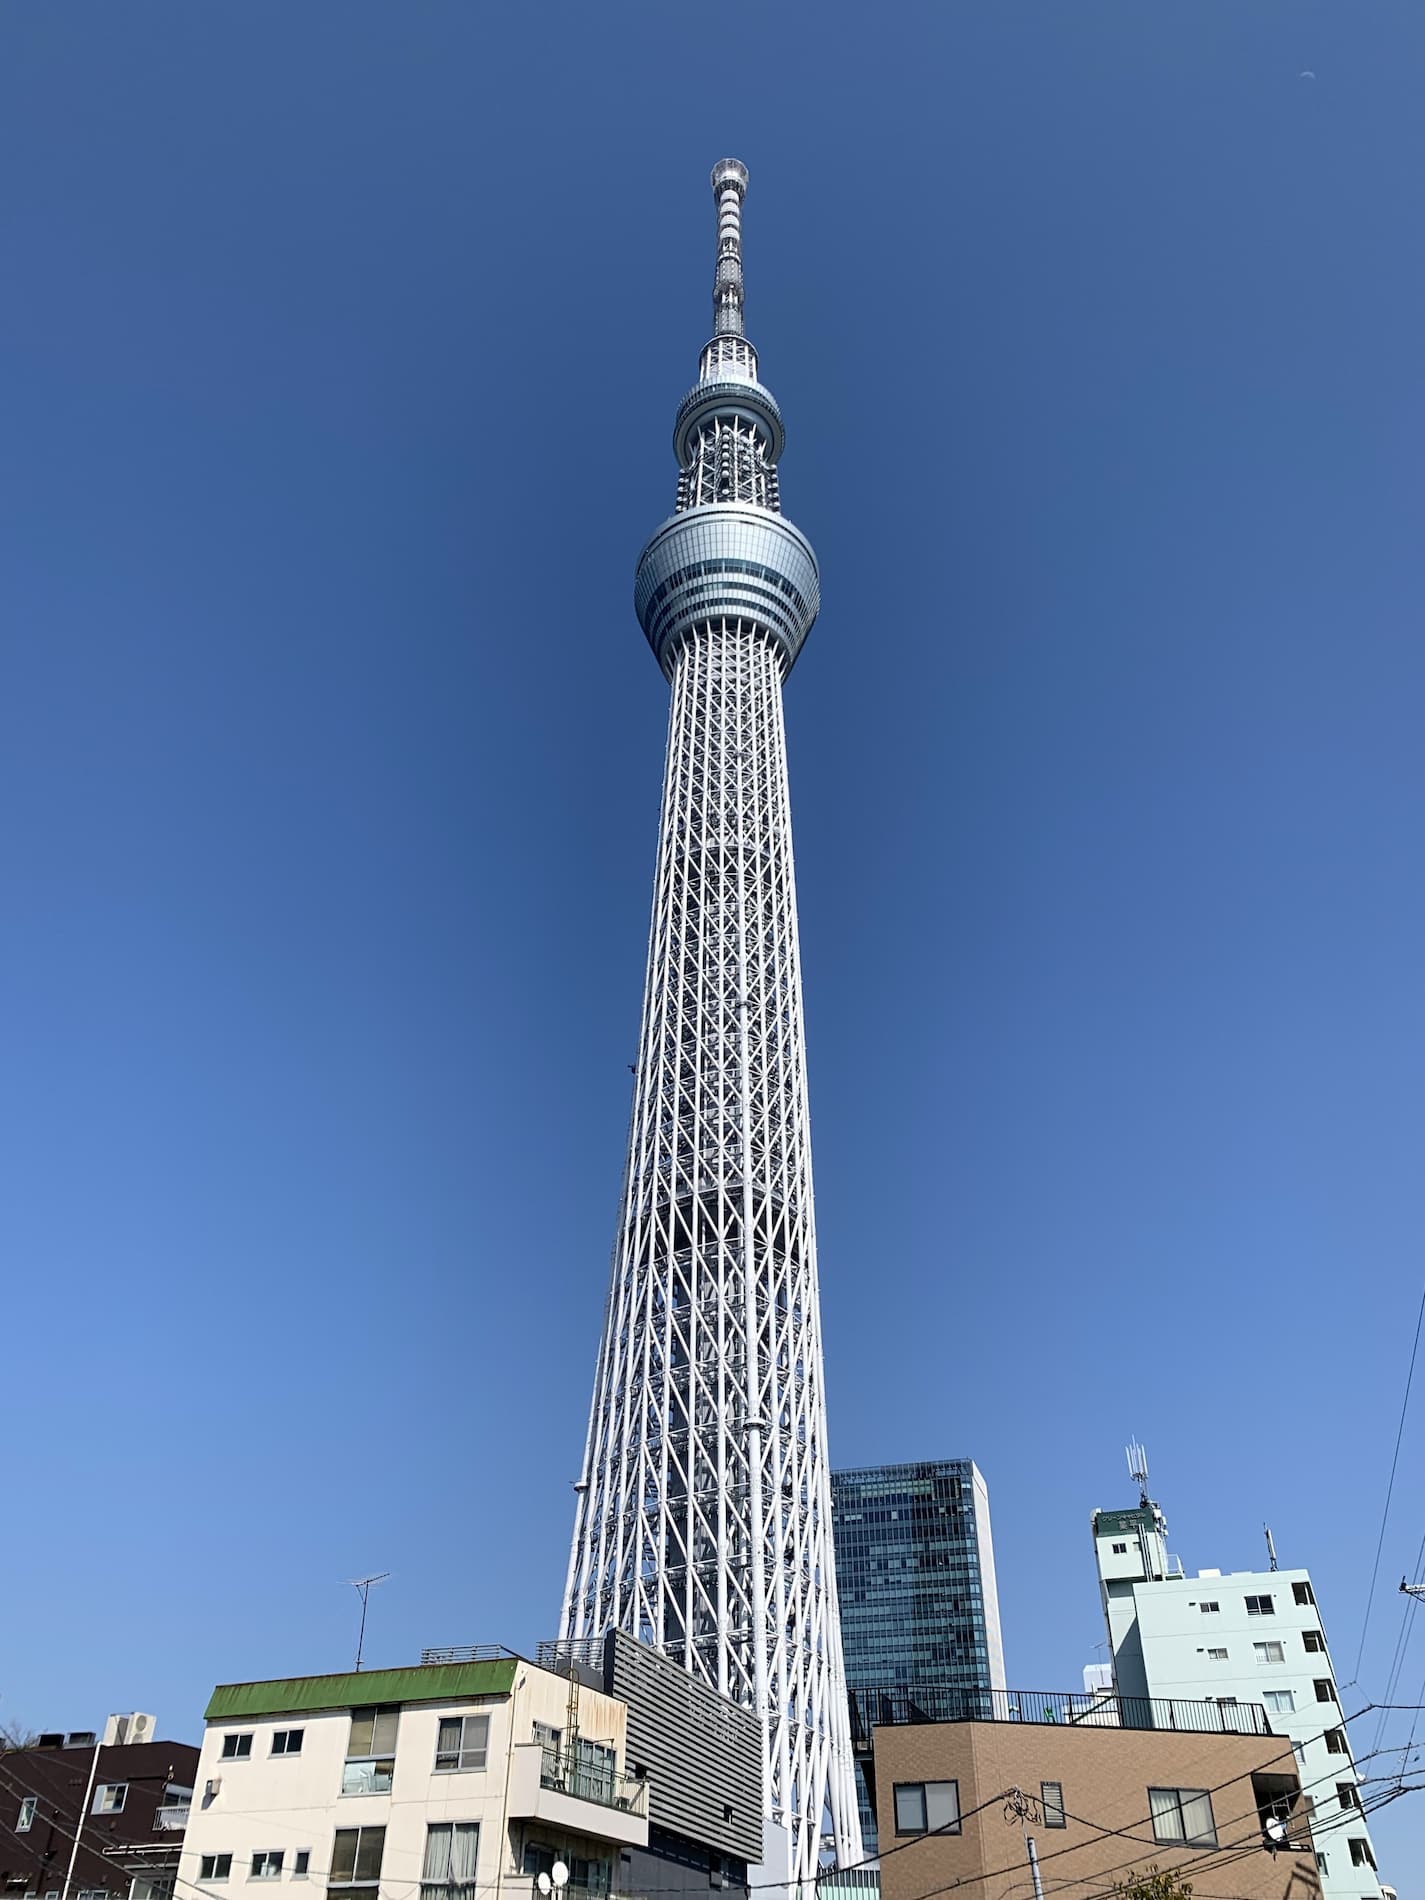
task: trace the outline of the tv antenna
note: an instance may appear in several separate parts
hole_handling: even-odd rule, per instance
[[[1264,1534],[1269,1557],[1269,1568],[1271,1572],[1276,1572],[1279,1566],[1274,1541],[1270,1527],[1264,1524]]]
[[[1140,1496],[1140,1504],[1145,1507],[1150,1503],[1147,1454],[1143,1446],[1135,1438],[1126,1448],[1126,1456],[1130,1478],[1139,1486]]]
[[[361,1669],[369,1594],[372,1587],[388,1579],[391,1573],[376,1573],[357,1580],[348,1580],[352,1587],[358,1590],[361,1596],[361,1614],[355,1668],[358,1673]]]

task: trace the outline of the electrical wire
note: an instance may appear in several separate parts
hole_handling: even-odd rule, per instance
[[[1422,1293],[1393,1453],[1367,1602],[1352,1682],[1358,1681],[1368,1630],[1402,1441],[1412,1386],[1422,1327],[1425,1322],[1425,1287]]]

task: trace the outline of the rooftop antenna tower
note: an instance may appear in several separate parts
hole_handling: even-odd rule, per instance
[[[1279,1566],[1272,1533],[1270,1527],[1264,1524],[1264,1534],[1269,1557],[1269,1568],[1270,1572],[1276,1572]]]
[[[355,1580],[348,1580],[353,1588],[358,1590],[361,1596],[361,1612],[355,1668],[358,1673],[361,1669],[364,1645],[364,1638],[370,1589],[375,1585],[388,1579],[391,1573],[377,1573]]]
[[[1139,1486],[1140,1504],[1145,1508],[1150,1503],[1147,1455],[1143,1446],[1135,1438],[1126,1448],[1126,1456],[1130,1479]]]

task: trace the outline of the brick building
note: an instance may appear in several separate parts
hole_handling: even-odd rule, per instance
[[[873,1734],[882,1900],[922,1900],[959,1882],[986,1882],[975,1890],[991,1895],[1029,1892],[1028,1836],[1035,1841],[1045,1888],[1068,1900],[1095,1900],[1132,1871],[1178,1870],[1203,1893],[1239,1900],[1320,1900],[1320,1881],[1290,1739],[1263,1732],[1204,1732],[1121,1726],[1108,1710],[1083,1723],[1052,1717],[1049,1698],[1035,1698],[1023,1715],[941,1722],[911,1721],[878,1725]]]

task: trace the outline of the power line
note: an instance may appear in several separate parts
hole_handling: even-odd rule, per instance
[[[1370,1619],[1405,1424],[1422,1327],[1425,1322],[1425,1287],[1422,1293],[1391,1465],[1365,1613],[1353,1678],[1358,1681]]]

